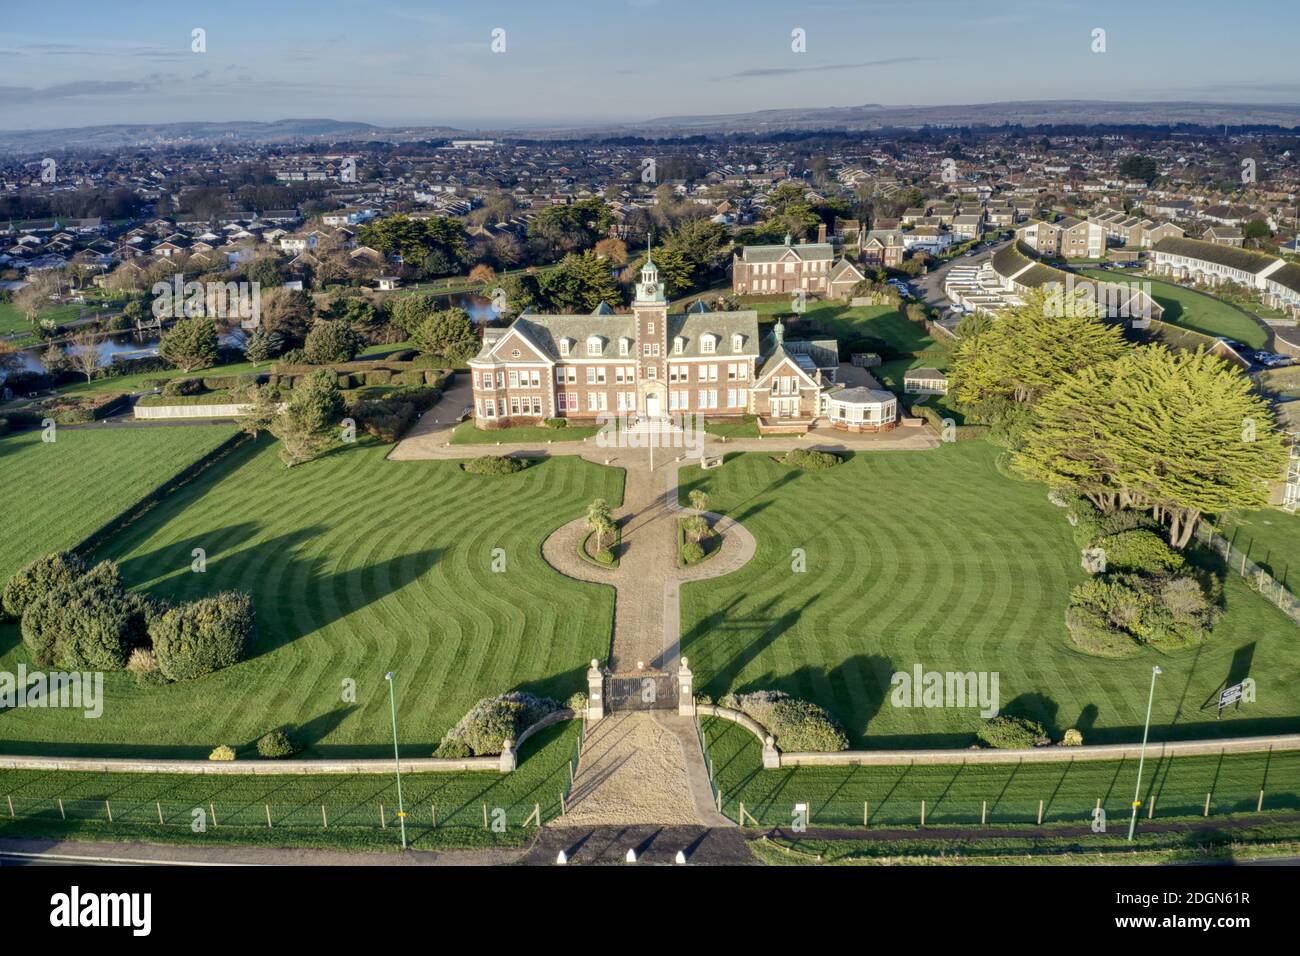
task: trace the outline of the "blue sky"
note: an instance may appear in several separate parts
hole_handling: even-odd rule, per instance
[[[1254,103],[1300,102],[1294,63],[1300,44],[1300,4],[1267,0],[1230,5],[1202,0],[1157,3],[1062,0],[929,0],[796,2],[775,0],[495,0],[420,2],[409,0],[235,0],[170,9],[161,3],[50,0],[9,5],[0,21],[0,129],[26,129],[99,124],[324,117],[389,125],[454,125],[469,129],[502,125],[577,124],[792,107],[958,104],[1031,99],[1190,100]],[[191,52],[193,29],[206,30],[206,53]],[[806,52],[794,53],[790,33],[798,27],[806,34]],[[492,30],[505,30],[505,53],[491,52]],[[1090,50],[1096,28],[1106,30],[1106,53]]]

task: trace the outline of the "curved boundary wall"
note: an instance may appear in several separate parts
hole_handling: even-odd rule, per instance
[[[764,744],[766,731],[748,715],[721,706],[696,704],[697,713],[711,715],[737,723],[753,733],[765,749],[764,767],[827,766],[861,765],[866,766],[1045,763],[1084,761],[1099,761],[1138,758],[1143,750],[1140,744],[1101,745],[1072,747],[1052,746],[1019,750],[991,749],[903,750],[780,753]],[[1153,758],[1300,750],[1300,734],[1190,741],[1148,741],[1145,754]]]

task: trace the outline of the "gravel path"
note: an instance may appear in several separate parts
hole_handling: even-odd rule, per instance
[[[638,824],[693,825],[700,824],[682,749],[677,735],[663,723],[659,712],[646,711],[615,714],[589,725],[566,814],[553,824],[565,828]]]

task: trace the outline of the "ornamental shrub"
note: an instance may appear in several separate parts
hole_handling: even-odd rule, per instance
[[[143,639],[143,623],[139,605],[124,594],[117,565],[105,560],[74,581],[48,592],[27,606],[23,614],[21,630],[24,643],[35,661],[42,666],[53,664],[64,670],[117,670],[125,666],[130,649]]]
[[[219,745],[210,752],[208,759],[210,761],[234,761],[236,758],[235,751],[229,745]]]
[[[522,692],[510,692],[499,696],[481,699],[444,737],[435,753],[434,757],[461,757],[500,754],[505,740],[517,741],[521,733],[534,723],[562,707],[557,701]]]
[[[81,557],[72,551],[58,551],[37,559],[16,573],[5,585],[0,601],[7,616],[19,619],[30,604],[50,591],[68,584],[83,575],[87,569]]]
[[[1185,559],[1165,543],[1163,539],[1151,531],[1139,528],[1104,535],[1097,539],[1096,546],[1104,550],[1107,571],[1130,571],[1151,574],[1182,571],[1185,566]]]
[[[976,732],[979,739],[988,747],[999,749],[1027,749],[1049,741],[1046,732],[1040,723],[1027,718],[1004,715],[998,715],[984,721]]]
[[[469,459],[462,464],[462,469],[469,474],[492,476],[503,476],[516,473],[528,467],[529,460],[525,458],[494,456],[482,456],[477,458]]]
[[[148,630],[163,676],[172,681],[191,680],[239,662],[250,641],[254,624],[254,615],[251,600],[248,595],[237,592],[225,592],[214,597],[201,599],[167,610],[154,621]]]
[[[823,470],[832,467],[841,463],[841,459],[835,454],[813,450],[799,449],[793,449],[786,453],[783,459],[785,464],[811,471]]]
[[[291,756],[299,749],[283,729],[276,729],[267,733],[257,741],[256,747],[260,756],[269,759],[279,759]]]
[[[777,747],[784,752],[835,752],[848,749],[848,738],[838,723],[824,708],[810,702],[790,696],[780,691],[758,691],[746,694],[727,694],[720,700],[721,706],[742,711],[763,726],[775,738]]]
[[[567,419],[561,418],[547,418],[542,421],[543,427],[550,429],[558,429],[567,427],[568,423]]]
[[[696,541],[687,541],[682,545],[681,552],[682,559],[685,564],[689,565],[697,563],[705,558],[705,553],[701,544]]]
[[[1065,731],[1062,739],[1059,745],[1068,747],[1079,746],[1083,746],[1083,737],[1081,731],[1074,728],[1070,728]]]

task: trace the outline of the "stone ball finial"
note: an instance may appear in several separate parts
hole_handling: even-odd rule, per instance
[[[767,735],[765,738],[765,746],[768,748],[773,748],[775,743],[773,735]]]
[[[688,658],[684,656],[681,659],[681,667],[684,669],[688,667]]]
[[[598,663],[597,659],[592,659],[590,665],[592,669],[598,668]]]

